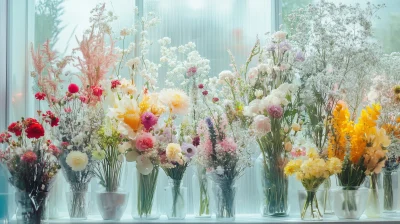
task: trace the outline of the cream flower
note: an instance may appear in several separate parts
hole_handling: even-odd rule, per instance
[[[274,39],[278,41],[282,41],[286,39],[286,37],[287,33],[282,31],[278,31],[276,32],[275,32],[273,36],[274,36]]]
[[[126,154],[124,153],[130,149],[132,149],[132,146],[130,142],[124,142],[118,146],[118,151],[122,154]]]
[[[301,126],[299,124],[295,123],[293,123],[292,126],[292,130],[296,132],[297,132],[301,130]]]
[[[258,98],[262,97],[263,95],[263,90],[258,90],[260,89],[256,90],[255,91],[254,95]]]
[[[139,173],[144,174],[142,175],[147,175],[151,173],[154,167],[150,159],[142,155],[141,155],[137,157],[136,162],[137,162],[136,167]]]
[[[119,82],[121,83],[118,87],[122,92],[130,95],[134,95],[137,91],[136,86],[131,80],[128,80],[124,78]]]
[[[310,148],[307,153],[307,156],[310,158],[319,158],[318,152],[317,152],[315,148]]]
[[[97,150],[92,152],[92,157],[96,160],[102,160],[104,159],[106,155],[104,150]]]
[[[181,157],[182,156],[181,149],[180,145],[175,143],[169,143],[166,149],[166,157],[171,161],[178,161]]]
[[[86,153],[83,153],[79,151],[72,151],[67,155],[66,159],[66,163],[70,166],[73,171],[81,171],[85,169],[88,163],[88,157]]]
[[[179,114],[184,115],[188,112],[190,104],[190,100],[186,93],[181,90],[175,89],[165,89],[160,92],[159,98],[160,102],[167,106],[173,114]]]
[[[118,128],[118,131],[120,131],[125,134],[131,136],[129,133],[138,131],[141,125],[140,114],[140,110],[138,106],[136,101],[132,99],[128,96],[123,96],[122,98],[115,103],[114,108],[110,108],[109,111],[108,116],[112,118],[114,118],[120,121],[122,122]]]

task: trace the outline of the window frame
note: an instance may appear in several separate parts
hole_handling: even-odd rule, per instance
[[[7,39],[8,33],[8,0],[0,0],[0,49],[6,49],[0,52],[0,91],[1,89],[0,98],[0,107],[2,112],[0,112],[0,129],[6,129],[8,110],[8,58],[9,52],[8,37]]]

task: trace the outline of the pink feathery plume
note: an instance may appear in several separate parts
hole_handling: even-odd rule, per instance
[[[97,88],[101,88],[100,81],[104,79],[109,70],[115,63],[117,59],[117,56],[114,52],[114,42],[110,34],[102,28],[102,19],[104,18],[105,4],[95,9],[96,14],[93,15],[91,19],[92,23],[91,29],[89,34],[84,35],[81,41],[77,40],[79,47],[73,50],[79,50],[83,57],[77,57],[78,64],[75,65],[81,72],[83,74],[78,75],[82,83],[84,94],[88,97],[90,105],[94,105],[101,100],[101,97],[94,94],[92,90]],[[108,36],[110,41],[110,46],[106,46],[105,36]]]

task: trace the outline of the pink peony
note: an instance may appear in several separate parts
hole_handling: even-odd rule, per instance
[[[26,151],[21,157],[21,160],[27,163],[32,163],[36,161],[37,160],[37,156],[33,151],[29,150],[30,151]]]
[[[223,139],[223,141],[219,143],[222,148],[225,152],[235,152],[237,148],[237,145],[232,138],[227,138]]]
[[[142,151],[147,151],[145,150],[149,149],[153,148],[155,142],[155,138],[149,133],[145,132],[138,136],[137,136],[135,145],[138,150],[144,152]]]
[[[279,105],[269,105],[267,108],[268,114],[273,118],[278,119],[282,117],[283,113],[283,108]]]
[[[149,112],[146,112],[142,114],[141,118],[141,122],[143,125],[147,130],[154,126],[156,123],[157,125],[158,119],[153,113]]]

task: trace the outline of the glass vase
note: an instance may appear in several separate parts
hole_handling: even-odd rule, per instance
[[[166,199],[167,215],[168,219],[173,220],[181,220],[185,218],[187,213],[187,189],[186,187],[182,187],[182,180],[179,180],[169,179],[169,184],[170,185],[165,188]]]
[[[137,179],[137,184],[134,190],[135,194],[134,195],[132,207],[132,218],[139,220],[152,220],[159,219],[160,216],[158,208],[156,203],[154,203],[156,200],[156,188],[159,170],[159,166],[154,166],[154,167],[151,173],[147,175],[144,175],[137,171],[136,173]]]
[[[339,219],[347,219],[358,220],[364,212],[366,208],[368,197],[369,189],[356,186],[352,187],[348,185],[347,187],[343,187],[331,191],[331,195],[332,207],[335,214]]]
[[[365,215],[369,218],[378,218],[382,216],[383,215],[384,203],[382,184],[381,179],[381,175],[373,173],[369,177],[367,182],[365,183],[368,188],[369,186],[369,192],[367,206],[365,213]]]
[[[399,194],[398,196],[399,191],[398,184],[398,174],[397,170],[389,170],[383,169],[383,181],[384,201],[384,212],[386,213],[396,212],[398,208],[398,200]]]
[[[104,221],[105,220],[119,221],[123,215],[126,209],[129,198],[129,193],[124,191],[120,191],[112,192],[103,191],[101,192],[97,192],[96,195],[96,200],[98,209]]]
[[[27,192],[21,191],[17,191],[15,194],[15,200],[17,207],[16,214],[17,224],[38,224],[42,223],[42,221],[47,219],[46,207],[47,199],[47,192],[39,192],[34,196]]]
[[[193,205],[196,219],[197,218],[209,218],[211,217],[210,206],[210,194],[209,190],[211,189],[210,184],[211,186],[211,180],[208,179],[206,174],[206,170],[203,166],[197,165],[199,166],[195,166],[194,171],[192,182],[193,190],[192,188],[193,194]]]
[[[280,154],[270,157],[264,156],[262,153],[258,158],[256,162],[256,166],[260,175],[261,184],[259,186],[262,197],[261,212],[262,216],[274,216],[279,217],[288,216],[290,209],[288,202],[288,177],[284,173],[284,157]]]
[[[322,190],[318,191],[314,189],[315,190],[299,190],[298,193],[299,202],[301,219],[307,221],[318,221],[323,220],[323,203],[324,193],[326,193]]]
[[[235,207],[236,189],[234,180],[225,176],[222,176],[215,174],[212,175],[213,185],[213,193],[215,205],[215,209],[216,219],[220,221],[227,222],[235,220]]]
[[[67,204],[69,215],[71,219],[78,219],[82,220],[87,219],[88,211],[89,200],[88,200],[90,196],[88,192],[88,185],[87,183],[81,184],[82,183],[78,183],[70,185],[72,191],[66,192],[66,196]]]
[[[323,192],[320,193],[322,194],[320,207],[321,205],[322,209],[323,214],[333,214],[331,199],[331,195],[330,197],[331,191],[331,183],[332,183],[330,178],[327,178],[320,187],[319,189]]]

